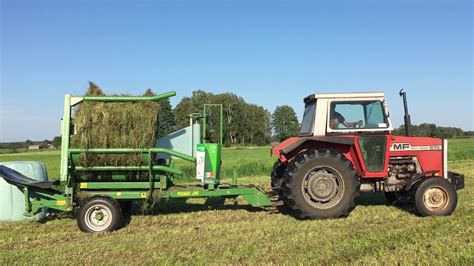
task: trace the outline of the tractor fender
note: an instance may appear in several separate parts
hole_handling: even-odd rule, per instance
[[[286,140],[278,145],[272,148],[272,153],[279,156],[279,160],[283,163],[285,163],[293,158],[302,150],[306,147],[308,142],[314,142],[335,144],[342,145],[352,146],[354,143],[354,137],[345,137],[323,136],[318,137],[296,137],[290,138]]]
[[[416,174],[403,188],[404,191],[408,191],[416,184],[420,181],[422,181],[424,178],[431,177],[436,173],[440,171],[438,170],[429,170],[431,171],[427,171]]]

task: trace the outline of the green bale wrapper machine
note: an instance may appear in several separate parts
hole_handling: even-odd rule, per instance
[[[270,206],[271,202],[262,190],[254,187],[238,186],[235,173],[230,184],[222,184],[220,180],[222,133],[223,120],[222,105],[208,104],[204,106],[203,113],[190,115],[190,126],[185,137],[173,133],[157,141],[157,147],[141,148],[111,148],[97,147],[84,149],[71,147],[71,136],[75,133],[72,116],[74,107],[83,102],[128,102],[157,101],[174,96],[176,92],[169,92],[164,94],[153,96],[75,96],[65,95],[64,112],[61,131],[62,137],[60,175],[59,180],[53,181],[35,181],[6,166],[0,166],[0,175],[6,181],[22,190],[24,194],[25,216],[32,216],[47,208],[59,211],[70,212],[75,211],[79,228],[86,232],[104,232],[116,230],[121,226],[122,210],[137,200],[155,200],[178,198],[220,197],[231,198],[241,197],[254,207]],[[81,166],[79,162],[81,154],[107,154],[140,155],[142,159],[141,165],[127,166],[93,165]],[[181,159],[196,165],[196,184],[174,186],[173,178],[182,174],[181,170],[172,166],[173,158]],[[218,143],[206,143],[207,127],[210,107],[220,108]],[[188,149],[173,149],[176,145]],[[63,189],[56,188],[58,181]]]

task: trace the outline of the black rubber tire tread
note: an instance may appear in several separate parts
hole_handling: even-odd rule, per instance
[[[126,201],[120,201],[120,205],[122,213],[122,215],[126,215],[128,216],[132,214],[133,202],[129,200],[124,200]]]
[[[78,212],[77,218],[77,222],[78,226],[82,232],[91,233],[109,232],[117,230],[120,227],[122,218],[122,212],[120,204],[116,200],[106,197],[97,196],[89,199],[80,206]],[[111,211],[112,217],[112,221],[110,225],[105,229],[99,232],[95,231],[88,227],[85,221],[85,217],[88,208],[96,204],[102,204],[107,206]]]
[[[432,177],[425,179],[416,186],[415,190],[414,203],[415,207],[419,215],[424,217],[429,216],[447,216],[452,214],[455,209],[457,205],[457,195],[456,191],[452,185],[447,179],[440,177]],[[445,209],[438,212],[433,211],[428,209],[424,204],[423,195],[425,191],[434,186],[438,186],[441,187],[447,191],[449,202]]]
[[[271,185],[272,189],[276,194],[280,194],[283,183],[285,171],[286,171],[286,166],[281,164],[279,160],[275,162],[271,175]]]
[[[359,196],[360,184],[360,178],[350,161],[345,158],[342,154],[336,151],[328,149],[312,149],[298,155],[289,167],[284,177],[283,188],[283,200],[290,214],[300,219],[320,219],[346,217],[355,207],[356,198]],[[333,168],[340,173],[344,183],[344,194],[338,204],[327,209],[318,209],[305,201],[304,196],[304,192],[302,188],[302,181],[303,183],[307,172],[320,165],[325,165]]]

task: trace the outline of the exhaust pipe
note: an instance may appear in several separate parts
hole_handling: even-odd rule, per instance
[[[403,97],[404,109],[404,117],[405,131],[405,135],[408,137],[412,136],[411,135],[411,119],[408,111],[408,107],[406,95],[406,91],[405,93],[402,88],[399,93],[400,96]]]

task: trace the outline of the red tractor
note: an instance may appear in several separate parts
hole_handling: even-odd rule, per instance
[[[305,110],[299,136],[290,138],[273,148],[272,153],[279,157],[272,172],[272,186],[274,191],[279,194],[290,213],[299,218],[304,219],[345,217],[355,208],[356,200],[361,192],[384,192],[388,202],[394,204],[405,202],[412,202],[421,216],[450,215],[457,206],[457,190],[464,188],[464,176],[448,171],[447,155],[448,143],[447,139],[410,136],[410,120],[405,93],[400,91],[404,103],[406,136],[397,136],[390,134],[393,129],[383,93],[317,93],[304,98]]]

